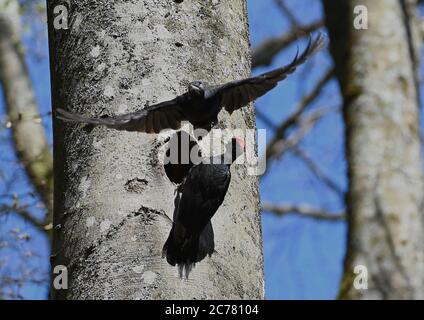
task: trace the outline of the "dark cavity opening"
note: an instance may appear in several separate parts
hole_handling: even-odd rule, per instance
[[[202,157],[201,151],[197,143],[196,139],[187,133],[183,131],[179,131],[172,136],[169,140],[167,144],[167,150],[165,154],[164,168],[168,179],[174,183],[179,184],[183,181],[191,167],[193,166],[193,155],[196,157]]]

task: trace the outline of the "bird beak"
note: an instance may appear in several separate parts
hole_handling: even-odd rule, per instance
[[[191,83],[190,87],[192,91],[200,92],[202,91],[201,88],[196,85],[192,84]]]

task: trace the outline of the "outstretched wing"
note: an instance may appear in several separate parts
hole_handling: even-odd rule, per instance
[[[233,81],[213,89],[213,94],[217,94],[221,95],[221,106],[231,113],[260,97],[275,87],[279,81],[284,80],[289,75],[293,73],[299,65],[303,64],[307,59],[324,46],[325,42],[325,38],[323,34],[319,33],[315,38],[311,37],[306,48],[301,54],[297,54],[291,63],[285,66],[263,74],[258,76],[241,80]]]
[[[182,107],[180,103],[183,98],[180,96],[177,98],[147,107],[141,110],[135,112],[122,115],[104,118],[86,118],[77,114],[58,108],[56,117],[64,121],[69,122],[85,123],[95,125],[102,125],[119,130],[144,132],[149,133],[159,133],[161,130],[170,128],[175,130],[180,128],[181,125],[181,121],[186,120]]]

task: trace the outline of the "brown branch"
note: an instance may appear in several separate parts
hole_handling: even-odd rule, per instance
[[[298,27],[294,27],[288,32],[274,38],[267,39],[256,47],[252,49],[252,68],[262,66],[266,66],[270,65],[277,54],[281,51],[289,46],[295,41],[301,37],[304,37],[313,32],[323,27],[324,25],[324,21],[320,21],[307,25]]]
[[[313,208],[307,205],[281,204],[277,205],[269,203],[262,203],[261,208],[262,212],[267,212],[272,213],[278,216],[284,216],[288,214],[296,214],[305,217],[320,220],[324,220],[336,222],[339,221],[343,221],[346,219],[346,215],[344,211],[336,212],[330,212],[326,210],[321,209]]]

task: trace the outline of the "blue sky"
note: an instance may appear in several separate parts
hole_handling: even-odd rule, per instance
[[[342,222],[331,222],[317,221],[292,215],[282,218],[264,214],[262,221],[265,264],[266,298],[271,299],[333,299],[337,295],[345,249],[346,225]],[[276,203],[286,202],[293,203],[303,203],[336,211],[343,208],[343,202],[317,180],[299,159],[289,153],[268,168],[269,172],[261,181],[260,190],[261,200]],[[308,155],[318,163],[323,171],[344,190],[346,189],[346,172],[343,146],[344,142],[343,122],[340,114],[330,114],[308,135],[301,145]],[[314,58],[308,65],[267,95],[257,101],[256,106],[276,123],[281,122],[291,112],[304,93],[308,91],[323,73],[332,63],[326,51]],[[272,35],[276,36],[289,29],[287,21],[272,0],[260,1],[248,0],[251,41],[253,47]],[[286,1],[297,15],[299,21],[306,23],[322,18],[320,1]],[[336,82],[332,81],[326,88],[319,99],[313,104],[312,108],[340,106],[340,99]],[[269,68],[274,68],[289,62],[296,50],[296,45],[305,45],[301,42],[280,54]],[[268,138],[272,138],[272,132],[259,119],[257,123],[258,128],[267,128]],[[265,70],[261,68],[253,71],[257,74]],[[312,70],[308,74],[304,73],[305,69]]]
[[[265,263],[266,299],[333,299],[337,294],[345,249],[346,223],[317,221],[291,215],[281,218],[264,213],[262,221]],[[303,163],[291,153],[286,153],[284,157],[273,163],[268,173],[261,181],[261,199],[275,203],[287,202],[294,203],[303,203],[336,211],[343,208],[343,201],[319,182]],[[343,124],[340,114],[334,113],[326,116],[306,138],[301,145],[308,155],[318,163],[323,171],[329,176],[344,190],[346,189],[346,169],[343,146]],[[316,81],[331,64],[327,51],[318,55],[302,69],[269,94],[257,101],[256,106],[277,124],[289,114],[302,96],[311,89]],[[45,115],[50,109],[50,93],[47,39],[45,35],[34,41],[34,35],[45,33],[45,26],[40,22],[31,22],[24,39],[29,52],[26,57],[41,113]],[[252,47],[269,37],[280,34],[289,28],[287,21],[271,0],[248,0],[248,6]],[[40,256],[31,262],[43,272],[48,272],[48,245],[43,237],[24,223],[12,217],[2,217],[0,233],[19,225],[23,232],[28,231],[34,237],[26,245]],[[297,19],[305,23],[314,21],[322,16],[320,0],[293,0],[287,2],[295,14],[303,13]],[[326,88],[318,100],[313,104],[312,108],[336,106],[341,105],[336,82],[332,81]],[[10,178],[18,165],[14,162],[13,152],[9,145],[1,143],[2,150],[0,162],[1,171]],[[38,299],[46,298],[47,286],[37,284],[25,284],[21,290],[23,298]],[[254,74],[286,63],[291,60],[296,51],[295,45],[276,57],[272,66],[255,69]],[[19,170],[13,189],[25,194],[30,188],[24,175]],[[0,259],[5,256],[11,256],[12,260],[9,264],[12,273],[22,263],[22,259],[10,251],[0,250]],[[43,117],[50,143],[52,138],[50,117]],[[266,128],[268,139],[272,137],[272,131],[258,120],[258,128]],[[0,139],[10,137],[10,130],[2,129],[0,133]],[[0,100],[0,120],[4,115],[4,103]],[[25,197],[24,201],[33,202],[37,200],[32,197]],[[4,187],[0,182],[0,195]],[[305,42],[299,41],[299,46],[304,46]],[[3,160],[3,155],[7,155],[8,160]]]

